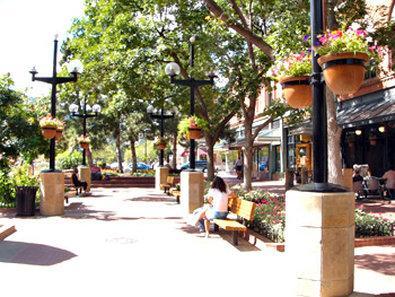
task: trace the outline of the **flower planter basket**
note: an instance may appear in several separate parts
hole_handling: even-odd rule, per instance
[[[280,80],[282,88],[283,95],[286,100],[288,105],[294,108],[299,109],[305,108],[311,106],[312,102],[312,92],[308,76],[301,76],[297,77],[287,77]]]
[[[192,139],[199,139],[203,137],[202,132],[202,130],[200,128],[196,127],[189,127],[189,138]]]
[[[83,149],[87,149],[85,150],[89,149],[89,143],[87,142],[80,142],[80,145]]]
[[[164,150],[165,149],[167,144],[165,143],[158,143],[157,145],[157,149],[160,150]]]
[[[42,135],[47,139],[51,139],[55,137],[56,135],[56,127],[42,127]]]
[[[352,95],[358,91],[364,79],[366,69],[365,68],[365,64],[368,60],[368,55],[363,53],[353,53],[345,53],[329,54],[322,56],[318,59],[318,64],[322,67],[326,84],[336,95],[341,96]]]
[[[61,130],[56,130],[55,140],[56,139],[58,142],[62,137],[62,135],[63,131]]]

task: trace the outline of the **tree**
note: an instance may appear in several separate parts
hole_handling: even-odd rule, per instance
[[[8,168],[10,159],[14,159],[21,158],[30,164],[38,155],[43,153],[48,152],[48,145],[41,135],[38,121],[39,115],[36,111],[33,104],[28,102],[28,98],[22,93],[15,90],[13,86],[13,81],[9,75],[0,76],[0,157],[0,170]]]

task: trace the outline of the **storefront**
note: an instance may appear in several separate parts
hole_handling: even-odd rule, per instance
[[[351,100],[346,101],[339,105],[337,119],[339,124],[343,128],[342,141],[342,147],[343,163],[344,167],[350,168],[355,164],[367,164],[373,176],[382,176],[390,167],[395,165],[395,86],[386,89],[356,97]]]

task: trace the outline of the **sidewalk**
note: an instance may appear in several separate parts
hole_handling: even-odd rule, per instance
[[[93,196],[84,198],[71,198],[64,217],[52,217],[15,218],[13,213],[0,214],[0,223],[14,223],[18,231],[0,243],[0,272],[2,276],[1,291],[6,296],[134,296],[138,297],[153,296],[231,296],[290,296],[292,283],[288,281],[290,266],[285,254],[269,249],[260,249],[242,240],[238,247],[231,246],[230,234],[221,232],[206,239],[193,227],[187,225],[182,215],[182,209],[173,198],[155,193],[152,189],[94,189]],[[359,248],[355,249],[355,291],[362,294],[395,294],[395,246]]]

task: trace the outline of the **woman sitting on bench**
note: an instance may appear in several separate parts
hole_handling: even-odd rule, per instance
[[[198,217],[198,222],[197,222],[200,232],[205,231],[207,238],[209,235],[209,228],[210,220],[217,219],[225,219],[228,214],[228,198],[227,187],[223,179],[217,176],[214,179],[211,186],[206,196],[207,201],[211,206],[208,208],[204,208]]]
[[[71,177],[73,184],[76,189],[77,195],[79,194],[79,190],[80,190],[80,194],[82,194],[82,188],[86,193],[87,186],[88,186],[86,182],[83,182],[79,180],[77,175],[78,171],[78,169],[76,168],[74,168],[73,173]]]

